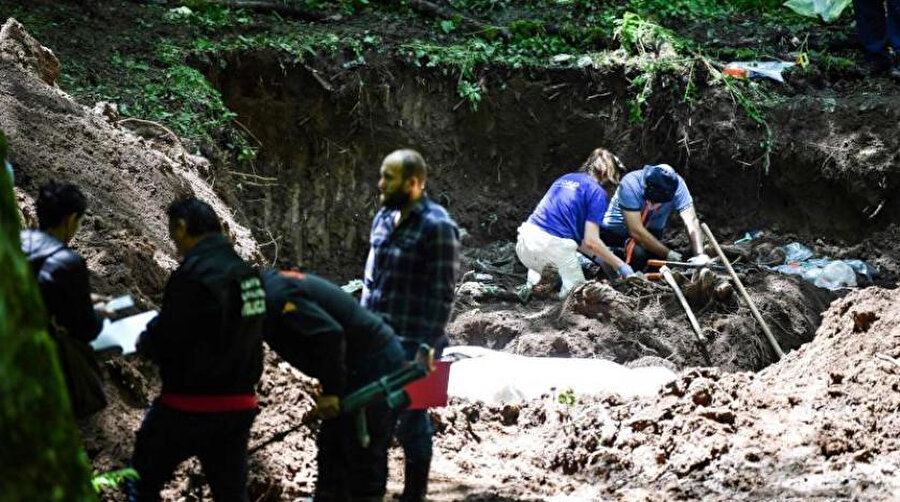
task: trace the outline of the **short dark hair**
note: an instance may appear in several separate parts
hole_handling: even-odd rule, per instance
[[[427,176],[427,166],[424,159],[420,153],[411,149],[404,149],[398,151],[401,161],[403,180],[413,177],[419,178],[419,179],[424,181]]]
[[[79,188],[73,184],[61,183],[52,180],[40,187],[38,198],[36,202],[36,211],[40,229],[47,229],[55,227],[61,224],[66,216],[73,214],[80,217],[86,212],[86,198]]]
[[[209,233],[222,233],[222,227],[221,222],[212,207],[208,204],[194,197],[190,197],[174,201],[168,206],[167,213],[170,223],[180,219],[185,222],[188,235],[193,236],[197,236]]]

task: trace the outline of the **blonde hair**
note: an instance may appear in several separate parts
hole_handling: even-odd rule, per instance
[[[582,171],[586,172],[594,176],[605,189],[611,190],[616,188],[625,169],[621,161],[613,154],[604,148],[596,148],[591,153],[587,159],[582,165]]]

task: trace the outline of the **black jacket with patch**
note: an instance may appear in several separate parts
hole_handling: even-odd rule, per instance
[[[227,395],[252,394],[262,372],[262,341],[261,332],[265,311],[265,299],[258,271],[239,257],[225,235],[215,235],[201,241],[186,256],[167,282],[160,314],[150,322],[138,341],[138,351],[158,364],[161,373],[163,393],[186,395]]]
[[[391,328],[378,316],[365,309],[350,295],[334,284],[315,275],[286,271],[264,270],[263,275],[267,304],[267,318],[264,331],[265,340],[281,357],[301,371],[320,380],[325,394],[342,395],[356,372],[368,373],[362,362],[385,348],[396,336]]]

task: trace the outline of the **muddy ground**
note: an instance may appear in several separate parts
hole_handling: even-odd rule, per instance
[[[479,282],[469,273],[460,284],[458,308],[449,330],[453,340],[527,355],[607,358],[627,364],[653,356],[680,371],[679,378],[653,398],[625,402],[617,396],[579,396],[577,405],[561,405],[555,396],[498,407],[458,401],[434,414],[437,434],[432,495],[437,500],[542,500],[568,497],[579,500],[890,500],[898,497],[900,376],[897,292],[880,288],[834,293],[752,267],[780,244],[802,239],[819,254],[868,260],[882,270],[882,286],[893,286],[900,271],[896,201],[882,198],[896,183],[896,110],[879,108],[855,113],[857,95],[839,103],[837,111],[806,107],[828,129],[783,118],[782,126],[797,129],[797,143],[778,151],[771,176],[754,169],[716,170],[717,163],[757,140],[733,122],[712,119],[729,105],[714,94],[690,124],[690,134],[705,137],[706,149],[677,156],[697,194],[698,208],[712,220],[724,244],[753,226],[767,224],[768,239],[753,244],[741,275],[788,356],[778,363],[745,305],[732,296],[713,300],[702,290],[692,296],[711,361],[706,365],[679,304],[665,287],[657,283],[591,281],[562,304],[552,299],[552,277],[531,303],[521,306],[511,293],[525,279],[511,252],[514,230],[550,179],[575,165],[590,147],[619,138],[628,164],[661,159],[678,151],[673,122],[666,133],[636,132],[603,114],[622,112],[614,98],[592,111],[578,105],[569,122],[556,115],[590,89],[622,87],[620,77],[566,71],[510,75],[522,93],[503,94],[475,115],[457,115],[447,83],[409,70],[383,94],[360,98],[374,119],[419,117],[415,135],[395,126],[341,136],[354,150],[326,146],[352,109],[346,85],[336,96],[326,95],[305,69],[288,68],[298,94],[279,94],[291,107],[266,109],[256,81],[243,76],[253,70],[277,83],[281,77],[270,71],[278,56],[253,53],[227,60],[232,72],[209,71],[211,80],[265,142],[279,146],[277,122],[295,125],[308,148],[263,151],[260,174],[290,180],[286,186],[262,188],[261,208],[227,206],[211,187],[213,178],[226,199],[258,193],[216,179],[214,167],[178,148],[178,140],[129,129],[108,109],[79,105],[52,83],[53,59],[11,24],[0,39],[0,123],[10,137],[19,198],[27,214],[37,186],[53,176],[70,180],[85,188],[91,208],[75,247],[87,257],[95,289],[108,294],[134,293],[147,308],[157,303],[176,256],[167,240],[163,208],[175,195],[194,192],[215,205],[244,255],[261,263],[260,230],[285,233],[290,257],[343,279],[357,277],[374,193],[372,163],[387,146],[407,141],[428,146],[434,159],[432,195],[450,207],[470,235],[465,242],[464,272],[493,274],[493,281]],[[151,365],[138,359],[113,357],[104,362],[111,406],[84,425],[86,448],[97,470],[121,467],[128,460],[135,430],[159,382]],[[313,431],[301,429],[255,452],[251,461],[251,500],[292,500],[310,494],[315,482]],[[259,393],[263,407],[250,441],[254,447],[295,425],[309,408],[316,384],[270,355]],[[196,463],[187,463],[165,493],[166,500],[207,500]],[[523,94],[538,106],[533,126],[502,110],[513,109]],[[560,80],[573,88],[563,106],[535,96]],[[398,451],[394,450],[390,486],[395,494],[401,485]],[[864,143],[867,159],[851,159],[845,140]],[[816,142],[844,145],[837,153],[822,153]],[[296,116],[308,107],[318,114],[301,125]],[[881,201],[883,209],[872,218],[862,210]],[[489,144],[507,145],[491,157]],[[640,147],[659,140],[659,150]]]

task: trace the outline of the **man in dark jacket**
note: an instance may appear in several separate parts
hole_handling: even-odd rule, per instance
[[[28,229],[21,232],[22,247],[35,274],[50,323],[49,331],[56,342],[75,418],[83,418],[103,408],[106,404],[98,366],[89,343],[97,337],[102,327],[102,317],[92,303],[87,266],[82,257],[68,246],[80,227],[81,220],[86,210],[86,199],[77,186],[51,181],[40,188],[36,206],[40,230]]]
[[[159,500],[159,491],[181,462],[192,456],[198,456],[216,501],[246,501],[247,443],[258,405],[253,390],[262,373],[262,343],[261,332],[265,311],[265,295],[258,272],[238,256],[222,230],[218,217],[209,205],[194,198],[174,202],[168,209],[170,235],[183,259],[167,283],[160,314],[149,325],[138,341],[138,352],[152,359],[160,368],[162,392],[148,412],[137,434],[133,463],[141,479],[129,489],[132,500]]]
[[[353,416],[344,415],[338,416],[343,396],[401,367],[406,356],[392,329],[378,317],[359,305],[354,298],[335,285],[317,276],[298,272],[266,270],[263,275],[267,304],[267,319],[264,332],[265,340],[281,357],[303,372],[320,380],[323,391],[317,402],[318,413],[325,418],[318,435],[318,478],[315,501],[380,501],[385,494],[387,475],[387,452],[398,415],[383,403],[367,407],[366,414],[370,443],[366,448],[358,442]]]

